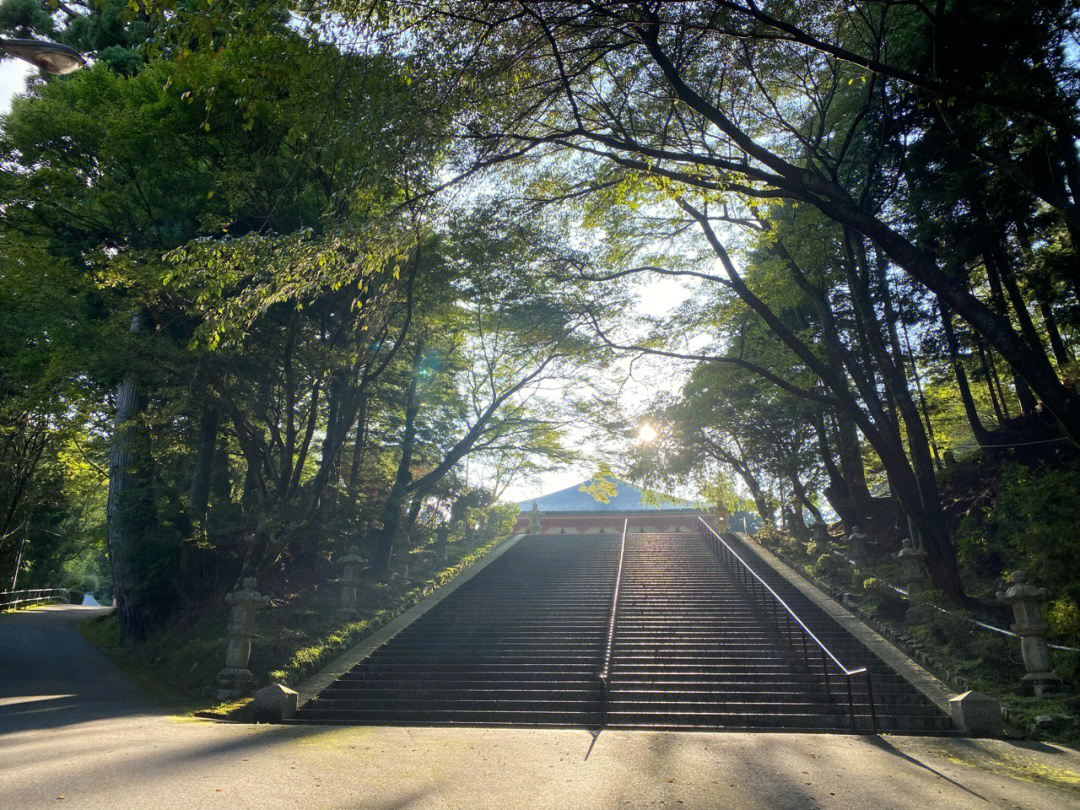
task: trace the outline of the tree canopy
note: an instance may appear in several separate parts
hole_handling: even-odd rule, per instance
[[[1075,2],[565,2],[65,3],[53,9],[29,0],[3,0],[0,30],[53,37],[92,55],[92,66],[65,78],[34,77],[3,119],[0,246],[2,433],[0,452],[0,572],[15,570],[27,537],[26,568],[38,583],[68,571],[111,578],[127,635],[137,639],[187,600],[218,592],[245,572],[302,582],[348,545],[360,545],[374,575],[386,575],[400,551],[433,538],[436,525],[489,506],[514,483],[581,458],[582,431],[606,428],[604,464],[643,483],[702,495],[730,510],[752,507],[766,524],[833,519],[917,539],[936,589],[960,599],[970,548],[951,493],[956,459],[1029,447],[1036,460],[1069,468],[1080,447],[1080,396],[1075,346],[1080,317],[1077,8]],[[633,304],[657,279],[684,281],[687,298],[663,317],[643,318]],[[632,402],[617,394],[638,361],[660,371],[664,389]],[[649,423],[656,438],[634,444],[632,423]]]

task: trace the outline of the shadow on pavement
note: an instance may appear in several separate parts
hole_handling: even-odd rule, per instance
[[[989,803],[990,800],[928,765],[896,748],[880,735],[862,738],[871,745],[928,771],[943,780],[980,799]]]

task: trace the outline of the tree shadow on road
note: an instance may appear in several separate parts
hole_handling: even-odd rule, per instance
[[[884,738],[880,736],[868,736],[863,739],[871,745],[928,771],[937,777],[966,792],[988,803],[990,800],[914,757],[899,750]]]

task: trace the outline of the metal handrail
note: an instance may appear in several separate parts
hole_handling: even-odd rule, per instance
[[[9,608],[56,599],[70,604],[70,589],[21,589],[17,590],[0,592],[0,609]],[[29,595],[24,598],[11,598],[25,595]]]
[[[599,679],[601,687],[601,726],[606,725],[611,662],[613,651],[617,617],[617,613],[625,551],[625,543],[628,525],[628,519],[626,519],[622,530],[616,577],[612,599],[607,636],[599,674]]]
[[[699,517],[702,539],[710,539],[705,530],[711,535],[714,551],[721,556],[715,542],[722,544],[727,553],[741,564],[742,568],[734,568],[741,584],[750,591],[752,597],[756,599],[755,586],[761,586],[761,600],[764,605],[766,592],[774,598],[772,617],[778,636],[784,636],[780,629],[779,612],[775,606],[783,607],[787,641],[790,647],[796,646],[792,640],[792,619],[801,633],[803,661],[809,666],[806,639],[810,639],[821,651],[822,669],[827,696],[831,697],[827,659],[832,661],[846,681],[852,731],[857,732],[851,677],[865,673],[873,734],[878,733],[878,727],[872,687],[871,674],[868,667],[847,668],[838,658],[810,629],[791,608],[711,526]],[[747,586],[746,572],[753,578]],[[766,616],[770,611],[765,607]]]

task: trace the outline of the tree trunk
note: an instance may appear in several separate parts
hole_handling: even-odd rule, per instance
[[[406,514],[401,530],[401,542],[407,546],[411,546],[412,538],[412,533],[414,529],[427,494],[423,493],[416,493]]]
[[[821,512],[809,499],[805,485],[799,480],[798,475],[792,475],[791,478],[794,493],[798,502],[813,514],[815,520],[820,523],[825,522]],[[799,516],[800,523],[802,521],[801,514]],[[799,512],[802,512],[800,507]]]
[[[829,484],[825,489],[824,493],[833,509],[848,528],[859,524],[858,513],[852,497],[851,489],[837,464],[830,446],[824,419],[819,411],[812,416],[820,456],[829,479]]]
[[[988,391],[999,425],[1003,425],[1011,419],[1005,399],[1002,385],[993,364],[993,359],[977,335],[975,341]]]
[[[981,446],[986,446],[991,442],[989,433],[982,423],[973,398],[966,373],[964,369],[957,339],[952,324],[952,318],[951,314],[945,305],[939,301],[939,313],[946,339],[946,344],[957,381],[958,388],[966,415],[977,443]]]
[[[361,391],[360,396],[351,464],[348,485],[348,506],[350,515],[355,513],[357,503],[360,472],[366,445],[367,419],[367,392]]]
[[[848,276],[855,308],[862,321],[866,338],[888,392],[894,400],[905,426],[912,468],[917,482],[923,509],[930,519],[944,525],[944,517],[927,433],[909,389],[905,373],[898,357],[890,356],[868,291],[869,267],[860,236],[853,245],[847,232],[845,242],[847,256]]]
[[[405,398],[405,418],[401,443],[401,455],[395,479],[384,506],[382,514],[382,527],[376,536],[373,570],[376,575],[383,575],[389,568],[394,542],[400,525],[402,510],[408,495],[409,485],[411,481],[411,466],[416,434],[416,420],[419,409],[419,403],[416,396],[419,371],[423,353],[423,343],[416,350]]]
[[[209,499],[214,462],[217,445],[217,436],[219,420],[219,410],[212,404],[208,404],[204,407],[196,443],[196,451],[191,485],[189,510],[192,520],[205,528],[206,515]]]
[[[1005,298],[1001,270],[996,256],[988,250],[983,256],[983,261],[991,293],[992,306],[996,313],[1004,318],[1008,318],[1008,305]],[[1023,415],[1029,415],[1035,412],[1037,402],[1030,388],[1022,378],[1018,369],[1013,368],[1013,376],[1014,392]],[[1023,318],[1021,322],[1023,329]]]
[[[131,567],[131,555],[142,540],[149,506],[147,471],[149,463],[145,432],[139,422],[145,403],[138,376],[135,372],[128,372],[117,388],[113,435],[110,453],[109,480],[107,503],[107,548],[122,639],[126,642],[137,641],[145,637],[146,629],[138,601],[137,588]],[[149,332],[149,315],[141,309],[133,315],[130,328],[132,334],[143,336]]]
[[[1040,312],[1054,356],[1060,368],[1066,368],[1076,360],[1066,345],[1058,328],[1051,308],[1046,302],[1039,300]]]

